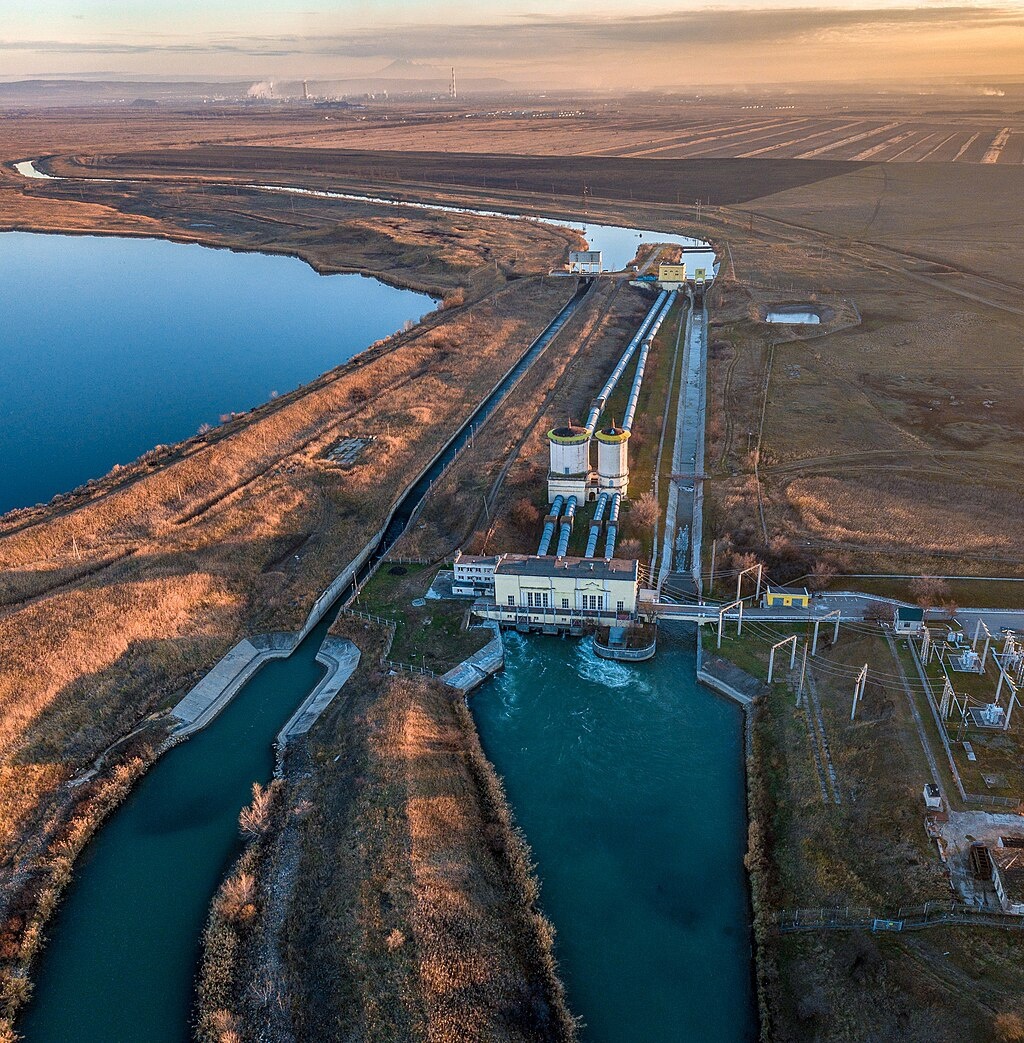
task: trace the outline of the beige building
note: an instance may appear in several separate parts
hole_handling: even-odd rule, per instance
[[[485,618],[522,628],[561,630],[609,624],[618,621],[629,621],[636,615],[638,585],[638,565],[636,561],[618,559],[560,558],[507,554],[500,557],[494,569],[494,596],[476,601],[474,611]]]
[[[456,596],[477,596],[489,594],[494,588],[494,572],[498,557],[492,556],[464,555],[460,550],[456,555],[454,561],[452,591]]]
[[[658,271],[658,284],[665,289],[679,289],[685,286],[687,280],[685,263],[679,264],[660,264]]]

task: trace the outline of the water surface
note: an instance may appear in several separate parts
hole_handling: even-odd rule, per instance
[[[157,444],[171,443],[195,434],[203,423],[217,424],[223,415],[244,411],[311,380],[433,308],[431,298],[357,275],[320,276],[302,261],[287,257],[233,252],[149,239],[5,233],[0,234],[0,392],[4,417],[0,429],[0,512],[43,501],[106,473],[115,464],[127,464]]]
[[[695,683],[692,642],[662,637],[657,657],[648,664],[626,665],[598,660],[587,642],[506,634],[507,671],[470,698],[485,750],[504,779],[512,807],[532,849],[542,886],[541,905],[557,930],[557,952],[572,1011],[584,1019],[586,1043],[745,1043],[756,1036],[751,967],[752,954],[744,858],[746,833],[741,711]]]

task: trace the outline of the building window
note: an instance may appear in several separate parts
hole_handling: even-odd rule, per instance
[[[617,603],[617,613],[624,613],[624,601],[619,600]]]
[[[562,598],[561,600],[562,610],[568,610],[570,606],[570,602],[568,598]]]
[[[508,605],[514,607],[515,605],[515,599],[514,595],[508,595],[507,599]]]

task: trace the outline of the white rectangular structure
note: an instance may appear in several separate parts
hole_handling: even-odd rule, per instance
[[[499,560],[498,556],[463,555],[460,550],[454,559],[452,590],[453,595],[481,597],[493,592],[495,566]]]
[[[602,256],[601,251],[569,251],[569,272],[576,274],[599,274],[602,270]]]

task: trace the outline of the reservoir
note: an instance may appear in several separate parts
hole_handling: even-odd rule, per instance
[[[556,954],[571,1010],[584,1020],[584,1043],[745,1043],[756,1038],[749,911],[743,857],[747,845],[741,709],[696,684],[692,636],[662,631],[655,660],[630,666],[596,658],[588,642],[506,634],[506,671],[469,698],[485,752],[504,780],[511,806],[532,850],[541,884],[540,906],[556,927]]]
[[[11,233],[0,234],[0,384],[5,422],[0,426],[0,512],[41,502],[133,460],[156,445],[180,441],[229,413],[245,411],[311,380],[432,310],[435,303],[427,296],[357,275],[320,276],[300,259],[212,249],[149,239]]]

